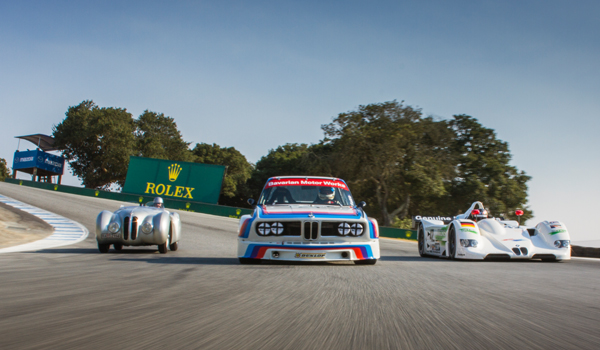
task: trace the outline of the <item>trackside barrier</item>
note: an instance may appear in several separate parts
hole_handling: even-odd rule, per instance
[[[153,200],[155,196],[144,196],[129,194],[112,192],[85,188],[24,180],[8,178],[6,178],[5,182],[19,185],[73,194],[114,200],[126,202],[139,203],[146,203]],[[238,218],[242,215],[253,213],[251,209],[225,206],[189,201],[174,200],[163,197],[165,207],[180,210],[234,218]]]
[[[80,195],[134,203],[145,203],[153,200],[155,196],[145,196],[130,194],[105,191],[71,186],[17,179],[6,178],[5,182],[14,184],[48,190]],[[219,205],[188,201],[175,200],[163,197],[165,207],[168,208],[233,218],[239,218],[241,215],[252,214],[253,210],[246,208],[239,208]],[[417,231],[380,226],[380,237],[397,238],[417,241]]]
[[[417,239],[417,231],[413,230],[400,229],[396,228],[388,227],[383,227],[379,226],[380,232],[380,236],[382,237],[393,238],[397,238],[416,241]]]

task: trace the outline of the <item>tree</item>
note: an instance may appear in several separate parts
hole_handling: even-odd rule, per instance
[[[233,147],[223,148],[216,144],[197,143],[192,152],[195,157],[195,163],[214,164],[227,166],[219,201],[220,204],[234,206],[246,206],[246,200],[250,197],[248,185],[246,184],[252,173],[253,167],[241,153]]]
[[[439,197],[445,194],[443,171],[444,167],[440,165],[439,158],[448,150],[443,146],[445,139],[439,135],[447,135],[440,126],[430,118],[424,121],[420,110],[402,104],[395,101],[359,106],[358,110],[340,114],[329,124],[321,126],[325,133],[324,144],[331,144],[334,156],[329,158],[334,173],[350,182],[354,192],[372,200],[376,203],[369,211],[377,210],[384,226],[389,226],[396,217],[402,219],[407,216],[412,196],[427,197]]]
[[[509,164],[511,156],[507,143],[498,139],[493,129],[483,127],[474,117],[466,115],[457,115],[448,123],[456,136],[451,148],[457,160],[456,175],[448,187],[450,197],[448,201],[448,210],[452,213],[466,210],[465,206],[469,205],[475,201],[480,201],[490,208],[493,214],[503,214],[507,217],[515,218],[513,210],[520,208],[524,210],[523,221],[531,218],[533,213],[527,206],[527,182],[532,178],[524,172]]]
[[[173,118],[158,113],[145,110],[143,114],[135,121],[136,129],[135,136],[138,155],[144,157],[182,161],[193,161],[194,157],[188,147],[190,143],[183,140],[180,132]]]
[[[85,100],[78,105],[69,107],[64,120],[53,128],[53,135],[56,147],[63,150],[62,154],[68,161],[74,175],[81,179],[84,186],[91,188],[107,188],[114,184],[123,186],[125,179],[130,156],[135,154],[135,140],[134,136],[135,126],[131,114],[124,109],[118,108],[100,108],[91,100]]]
[[[0,181],[4,181],[7,177],[10,177],[10,169],[8,168],[6,160],[4,158],[0,158]]]

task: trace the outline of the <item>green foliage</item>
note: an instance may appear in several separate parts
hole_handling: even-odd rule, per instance
[[[522,219],[526,220],[532,216],[532,211],[527,208],[527,182],[532,178],[509,164],[511,156],[507,143],[497,139],[494,130],[482,126],[475,118],[465,115],[455,115],[449,124],[456,136],[452,144],[452,150],[456,158],[456,173],[448,187],[450,196],[448,210],[449,214],[456,214],[465,210],[473,201],[480,201],[490,209],[493,215],[503,214],[507,217],[514,217],[514,209],[522,208],[525,213]]]
[[[158,113],[145,110],[143,114],[135,121],[136,129],[135,135],[137,147],[138,155],[143,157],[183,161],[194,161],[194,156],[188,147],[190,143],[184,141],[173,118],[165,116],[161,113]]]
[[[10,170],[5,159],[4,158],[0,158],[0,181],[4,181],[6,178],[11,176],[10,174]]]
[[[135,154],[135,140],[134,136],[135,126],[131,114],[124,109],[118,108],[99,108],[92,100],[86,100],[75,106],[69,107],[64,120],[53,128],[53,135],[56,147],[63,150],[63,154],[67,159],[74,175],[80,178],[85,187],[94,188],[108,188],[113,184],[124,185],[130,155]]]
[[[411,203],[411,197],[440,197],[446,193],[443,176],[446,166],[437,160],[449,151],[443,146],[448,138],[448,133],[444,131],[444,122],[437,123],[429,118],[423,119],[421,111],[394,101],[360,106],[358,110],[340,114],[332,122],[322,127],[325,133],[325,143],[331,144],[333,152],[332,167],[337,176],[346,179],[352,186],[355,197],[359,194],[358,201],[363,199],[375,204],[369,207],[369,212],[378,211],[383,225],[390,226],[395,217],[405,218],[408,214]]]
[[[401,219],[397,217],[396,217],[392,223],[391,222],[391,227],[393,227],[401,229],[411,230],[412,228],[412,219],[410,218]]]
[[[247,206],[246,201],[250,195],[247,182],[252,173],[253,167],[241,153],[233,147],[223,148],[215,144],[197,143],[192,152],[195,157],[195,163],[214,164],[227,166],[227,170],[223,182],[219,203],[223,205],[238,206]]]

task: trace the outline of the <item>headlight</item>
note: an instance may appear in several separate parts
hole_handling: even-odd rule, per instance
[[[478,244],[478,242],[477,240],[467,239],[460,239],[460,242],[461,246],[466,247],[471,247],[476,248]]]
[[[141,226],[141,228],[142,232],[146,234],[150,234],[152,231],[153,230],[153,226],[151,222],[147,221],[145,221]]]
[[[563,244],[562,247],[567,248],[570,246],[570,240],[563,240]]]
[[[557,240],[554,242],[554,246],[557,248],[568,248],[570,244],[570,240]]]
[[[257,228],[258,234],[259,234],[264,236],[269,234],[271,230],[269,224],[263,222],[258,225],[258,230]]]
[[[349,234],[351,230],[351,228],[349,224],[347,223],[342,223],[338,225],[338,233],[341,235],[345,236]]]
[[[350,231],[351,235],[356,236],[360,236],[363,232],[363,228],[362,224],[358,223],[356,223],[351,225],[351,229]]]
[[[115,233],[119,232],[120,226],[118,222],[111,222],[108,227],[108,231],[114,234]]]
[[[278,222],[275,222],[271,224],[271,233],[278,235],[282,234],[284,230],[284,227],[282,223]]]

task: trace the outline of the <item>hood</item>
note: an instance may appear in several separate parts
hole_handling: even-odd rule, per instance
[[[257,207],[260,218],[266,218],[270,217],[277,218],[306,218],[310,217],[319,218],[334,218],[359,219],[365,216],[362,211],[362,210],[347,206],[319,205],[264,205]]]
[[[122,217],[133,215],[131,216],[136,216],[140,217],[150,215],[156,214],[165,209],[159,208],[140,206],[129,206],[127,207],[123,207],[113,213]]]
[[[486,235],[486,237],[498,244],[509,249],[509,250],[517,245],[522,246],[529,246],[531,241],[529,234],[523,228],[512,228],[506,227],[496,220],[492,219],[486,219],[480,221],[477,223],[481,233]]]

